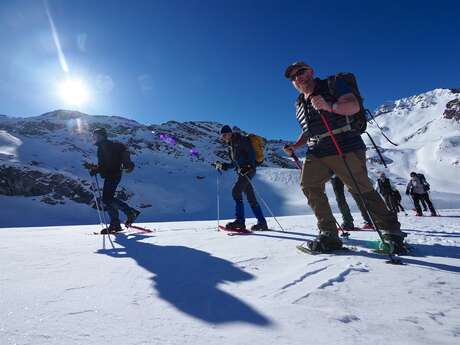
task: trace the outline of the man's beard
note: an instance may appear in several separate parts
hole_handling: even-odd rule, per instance
[[[314,81],[315,80],[312,79],[308,80],[303,83],[297,88],[298,90],[299,91],[303,93],[309,93],[313,92],[314,88]]]

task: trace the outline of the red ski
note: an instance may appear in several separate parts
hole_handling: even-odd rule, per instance
[[[252,231],[245,229],[241,229],[227,228],[223,226],[219,225],[219,229],[222,231],[226,232],[228,236],[229,234],[230,236],[235,235],[242,235],[251,234],[252,232]]]
[[[376,231],[373,229],[366,229],[355,227],[353,228],[343,228],[343,231],[347,232],[350,231]]]

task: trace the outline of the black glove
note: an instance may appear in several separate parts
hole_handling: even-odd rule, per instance
[[[135,166],[133,162],[128,162],[130,163],[126,163],[124,167],[124,169],[127,173],[131,173],[133,170]]]
[[[248,165],[248,166],[241,167],[238,169],[238,173],[241,175],[246,175],[251,172],[254,168],[252,166]]]
[[[95,176],[98,172],[98,168],[99,167],[95,166],[91,168],[90,167],[89,172],[90,176]]]
[[[95,176],[98,172],[98,165],[93,164],[89,162],[84,162],[83,165],[84,168],[89,170],[90,177],[91,176]]]

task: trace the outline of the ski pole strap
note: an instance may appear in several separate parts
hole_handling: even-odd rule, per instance
[[[322,112],[320,112],[320,116],[322,121],[326,128],[335,146],[339,156],[343,157],[343,152],[340,146],[339,146],[334,134],[330,127],[328,122],[326,118]]]
[[[384,159],[382,155],[380,150],[378,148],[370,134],[367,132],[366,132],[372,144],[377,152],[382,163],[385,167],[386,168],[388,168]]]
[[[379,125],[372,113],[367,108],[366,111],[370,118],[373,120],[377,127],[380,131],[384,138],[391,144],[395,146],[399,146],[388,138],[385,134],[383,130]]]

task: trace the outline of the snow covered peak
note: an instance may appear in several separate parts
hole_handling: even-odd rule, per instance
[[[43,119],[53,119],[66,120],[80,118],[89,116],[87,114],[79,112],[80,111],[64,110],[55,110],[38,116],[38,118]]]
[[[386,113],[397,111],[403,111],[401,110],[412,111],[418,109],[428,108],[436,105],[439,103],[444,103],[455,98],[459,95],[457,89],[436,89],[417,95],[416,95],[405,98],[400,99],[393,102],[387,102],[376,109],[375,114],[376,117]]]
[[[390,173],[394,175],[394,179],[407,180],[411,170],[423,173],[431,180],[431,184],[438,190],[448,192],[460,190],[460,183],[457,176],[460,172],[460,93],[455,89],[436,89],[425,93],[398,100],[392,103],[381,106],[376,112],[376,120],[387,136],[399,146],[393,146],[381,135],[379,130],[371,121],[368,130],[378,145],[383,149],[385,157],[391,162],[389,166]]]

